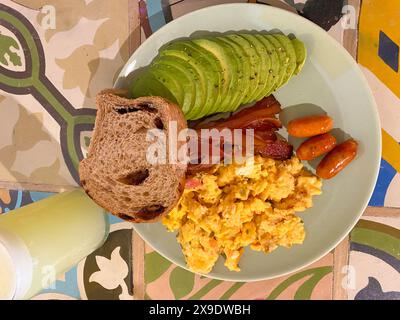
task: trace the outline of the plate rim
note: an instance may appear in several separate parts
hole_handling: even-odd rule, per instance
[[[114,87],[118,87],[118,80],[124,78],[125,71],[132,62],[133,57],[138,50],[155,35],[162,32],[166,28],[179,23],[181,18],[208,11],[220,7],[252,7],[257,6],[264,10],[281,14],[286,15],[292,19],[296,19],[301,23],[309,24],[317,32],[321,33],[345,58],[348,63],[354,67],[354,71],[363,85],[368,99],[373,107],[373,116],[375,120],[377,138],[379,155],[375,164],[371,184],[367,193],[365,194],[363,203],[360,206],[360,211],[355,217],[345,230],[343,230],[330,247],[315,254],[295,268],[284,272],[272,274],[268,276],[240,277],[240,272],[234,277],[230,277],[229,274],[221,276],[210,274],[204,274],[192,271],[183,263],[172,257],[168,257],[165,253],[160,250],[155,249],[148,239],[134,223],[133,228],[147,245],[163,257],[177,266],[195,274],[212,279],[237,282],[252,282],[273,279],[294,273],[312,264],[325,256],[339,245],[349,234],[360,219],[368,204],[375,188],[379,173],[380,161],[382,153],[382,143],[381,126],[378,109],[373,93],[358,63],[340,43],[328,34],[328,32],[313,22],[299,15],[287,10],[263,4],[251,3],[228,3],[226,4],[220,4],[206,7],[190,12],[179,17],[161,27],[143,42],[132,54],[116,78]]]

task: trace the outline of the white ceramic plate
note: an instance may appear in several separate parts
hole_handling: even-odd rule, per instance
[[[241,272],[233,272],[224,268],[222,256],[211,273],[206,276],[218,279],[240,281],[253,281],[277,277],[297,270],[319,259],[335,247],[352,229],[366,207],[374,188],[379,168],[381,151],[381,133],[376,105],[367,83],[355,61],[336,41],[318,26],[295,14],[269,6],[250,4],[228,4],[201,9],[174,20],[156,32],[143,43],[131,57],[122,71],[116,83],[116,87],[124,87],[128,85],[126,77],[135,69],[148,65],[156,55],[162,45],[176,38],[189,36],[193,33],[202,30],[214,32],[225,32],[235,30],[267,30],[278,29],[286,34],[292,33],[306,44],[308,51],[308,58],[300,75],[293,77],[286,86],[278,90],[275,95],[285,109],[281,118],[284,123],[295,117],[324,111],[334,119],[335,128],[340,128],[344,133],[336,132],[341,141],[348,135],[360,142],[358,158],[334,179],[324,182],[322,195],[315,197],[314,207],[299,215],[305,220],[306,238],[302,245],[296,245],[290,249],[280,248],[268,255],[247,248],[240,262]],[[133,227],[148,244],[165,257],[181,267],[186,268],[184,257],[173,233],[168,233],[161,223],[154,224],[138,224]],[[296,147],[300,141],[290,140]]]

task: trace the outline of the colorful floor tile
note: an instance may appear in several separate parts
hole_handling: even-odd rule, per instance
[[[333,254],[331,253],[315,263],[304,269],[290,275],[270,280],[246,283],[242,282],[232,282],[216,280],[212,280],[192,273],[173,264],[147,246],[145,257],[145,271],[146,299],[187,299],[191,300],[200,299],[208,300],[213,299],[225,300],[230,299],[251,300],[258,299],[298,299],[302,300],[309,299],[315,300],[322,299],[332,299],[333,272]]]
[[[400,169],[400,128],[398,124],[400,119],[400,75],[398,67],[399,61],[399,55],[400,37],[398,33],[399,23],[397,18],[400,14],[400,5],[398,1],[392,0],[383,2],[370,0],[363,1],[359,21],[358,62],[364,67],[364,71],[375,96],[379,109],[383,133],[382,163],[380,177],[374,196],[371,200],[371,205],[380,206],[399,207],[399,190],[394,189],[399,186],[398,182]]]
[[[94,96],[100,89],[112,86],[114,79],[129,56],[146,38],[168,22],[196,9],[229,2],[249,2],[280,7],[305,17],[322,27],[357,59],[376,98],[382,127],[383,144],[381,168],[378,181],[369,205],[379,207],[400,207],[400,118],[399,53],[400,41],[399,30],[400,3],[396,0],[381,1],[377,0],[248,0],[123,0],[117,1],[95,0],[58,1],[54,0],[2,0],[0,6],[0,136],[0,183],[9,186],[17,183],[32,189],[56,190],[77,185],[77,164],[85,155],[90,140],[95,114]],[[351,234],[350,253],[346,250],[347,244],[305,269],[288,276],[272,280],[244,284],[212,280],[194,275],[170,263],[149,248],[143,253],[135,248],[143,245],[139,239],[132,245],[132,226],[110,216],[111,234],[106,244],[59,278],[54,287],[45,290],[33,299],[132,299],[134,295],[138,298],[159,299],[333,299],[347,297],[351,299],[400,299],[399,266],[399,215],[392,216],[364,217]],[[0,215],[13,209],[51,195],[48,193],[11,189],[0,189]],[[145,286],[143,294],[137,296],[133,289],[134,281],[138,288]],[[137,264],[144,263],[144,275],[132,267]]]
[[[4,0],[0,5],[1,24],[0,33],[2,47],[0,64],[7,70],[8,77],[2,77],[0,84],[0,125],[2,137],[0,144],[0,180],[59,185],[76,185],[78,180],[77,173],[77,164],[85,154],[95,116],[95,106],[94,99],[97,92],[104,88],[112,87],[113,79],[129,56],[129,37],[128,0],[118,1],[117,5],[109,1],[101,0],[92,1],[87,4],[84,0],[72,2],[45,1],[50,11],[43,10],[43,1],[14,1]],[[47,22],[52,19],[56,20],[56,28]],[[23,79],[17,73],[22,71]],[[38,75],[30,78],[29,74]]]
[[[346,284],[349,299],[364,300],[374,300],[378,299],[391,300],[400,300],[400,216],[395,218],[375,217],[365,217],[359,221],[350,236],[350,252],[349,265]]]

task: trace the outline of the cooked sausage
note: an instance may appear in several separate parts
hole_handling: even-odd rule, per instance
[[[325,179],[329,179],[335,176],[349,164],[356,156],[358,147],[358,143],[352,139],[350,139],[340,144],[327,154],[319,164],[316,170],[317,175],[321,178]]]
[[[328,116],[324,115],[314,115],[316,116],[311,116],[300,118],[290,121],[287,128],[289,135],[302,138],[310,137],[318,135],[329,132],[333,127],[333,119]]]
[[[329,133],[324,134],[320,135],[310,138],[304,142],[299,147],[296,152],[297,156],[300,160],[312,160],[323,154],[324,154],[332,150],[336,145],[336,138]]]

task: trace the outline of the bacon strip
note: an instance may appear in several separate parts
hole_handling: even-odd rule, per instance
[[[260,118],[277,115],[281,110],[281,106],[279,102],[275,98],[273,95],[270,95],[257,102],[252,106],[241,110],[230,117],[232,119],[242,118],[249,116],[249,113],[253,117]]]
[[[285,160],[291,158],[293,151],[293,146],[288,143],[287,141],[278,139],[275,134],[275,140],[267,140],[259,139],[255,134],[254,139],[254,154],[263,156],[278,160]],[[188,164],[188,173],[192,174],[197,172],[208,171],[215,165],[211,163],[201,164],[201,149],[200,138],[199,141],[198,150],[199,152],[197,164]],[[224,152],[223,142],[221,142],[219,148],[220,162],[222,162],[226,156]],[[210,144],[209,156],[211,157],[212,153],[212,144],[216,145],[215,141],[211,141]],[[246,137],[246,132],[242,132],[242,138],[244,142]],[[246,155],[246,151],[245,147],[242,149],[242,155],[245,156]],[[246,146],[243,142],[242,146]],[[229,154],[228,157],[233,156]]]
[[[255,144],[255,147],[256,153],[260,154],[261,156],[266,157],[272,158],[278,160],[285,160],[290,159],[293,153],[293,146],[291,145],[286,141],[277,139],[276,141],[262,141],[263,143],[256,146]]]
[[[281,122],[275,118],[275,114],[278,114],[281,110],[281,106],[279,102],[272,95],[262,99],[254,105],[250,107],[241,110],[233,115],[227,119],[221,119],[216,121],[208,122],[203,121],[195,126],[196,129],[203,128],[228,128],[232,129],[243,128],[256,128],[269,123],[278,129],[282,127]]]
[[[277,138],[276,132],[283,124],[274,116],[281,111],[281,107],[278,101],[271,95],[258,102],[253,106],[242,110],[231,116],[230,118],[209,122],[202,121],[194,127],[197,130],[199,138],[198,143],[198,159],[199,164],[189,164],[188,169],[188,173],[195,173],[201,171],[206,171],[212,168],[214,164],[201,164],[201,140],[200,129],[215,129],[219,130],[228,129],[232,131],[235,129],[242,129],[242,144],[243,148],[242,152],[245,156],[246,129],[254,129],[254,155],[258,154],[264,157],[269,157],[278,160],[283,160],[288,159],[292,156],[293,148],[288,142]],[[214,141],[210,138],[209,144],[211,153],[212,146],[218,145],[221,161],[227,156],[232,156],[224,154],[224,144],[223,137],[220,137],[220,141]],[[238,142],[233,141],[236,145]]]

